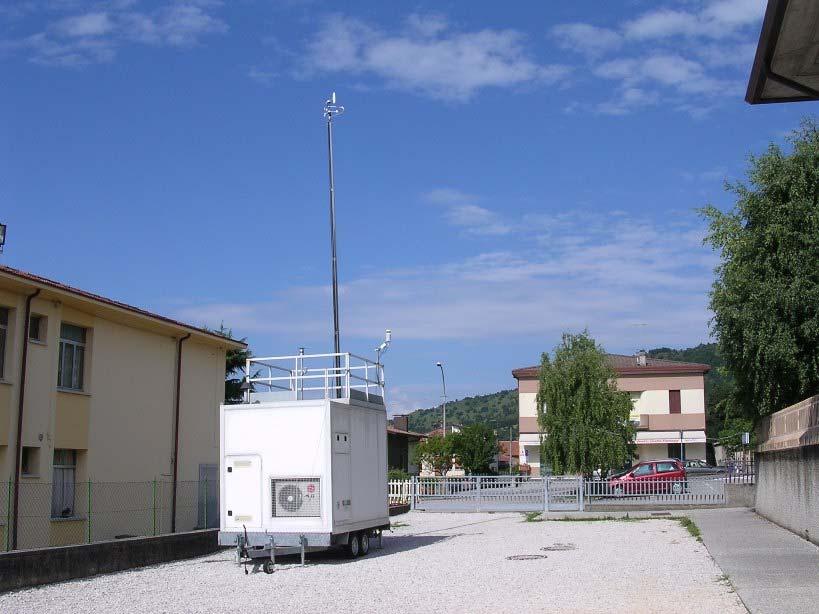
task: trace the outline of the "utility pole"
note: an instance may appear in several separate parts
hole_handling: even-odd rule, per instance
[[[334,364],[336,375],[336,396],[341,397],[341,379],[340,374],[341,368],[338,292],[335,211],[334,174],[333,141],[333,118],[344,113],[344,107],[336,103],[336,95],[333,91],[324,106],[324,115],[327,121],[328,164],[329,176],[329,203],[330,225],[332,282],[333,317],[334,327],[334,347],[335,359]]]
[[[443,392],[442,397],[443,431],[444,438],[446,435],[446,390],[444,370],[443,364],[440,361],[436,363],[436,366],[440,368],[442,380],[442,390]]]

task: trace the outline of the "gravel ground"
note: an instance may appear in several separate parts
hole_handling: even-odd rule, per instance
[[[287,558],[274,575],[259,573],[245,576],[235,564],[233,551],[223,551],[206,557],[0,595],[0,612],[83,612],[87,613],[146,612],[246,613],[255,612],[469,612],[611,612],[740,613],[746,611],[702,545],[674,520],[525,523],[521,514],[437,514],[414,512],[393,518],[394,531],[384,536],[384,550],[374,550],[365,558],[350,561],[337,554],[314,554],[303,569]],[[544,555],[548,558],[508,560],[513,555]]]

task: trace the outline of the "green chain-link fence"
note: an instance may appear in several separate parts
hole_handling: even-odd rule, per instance
[[[17,532],[17,549],[24,549],[87,543],[130,537],[159,535],[170,533],[172,528],[171,518],[173,483],[162,479],[149,482],[78,482],[67,487],[63,484],[59,494],[51,483],[21,481],[19,485]],[[218,481],[181,481],[177,484],[176,532],[218,527]],[[12,541],[14,482],[6,482],[0,490],[0,538],[0,549],[12,550]]]

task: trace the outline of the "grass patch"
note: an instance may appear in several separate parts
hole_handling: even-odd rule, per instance
[[[618,517],[612,516],[580,517],[565,516],[562,518],[556,518],[550,519],[550,521],[563,522],[638,522],[644,520],[648,520],[651,518],[632,518],[627,514],[624,516]]]
[[[544,520],[541,516],[541,512],[527,512],[524,514],[525,518],[525,522],[541,522]]]
[[[728,588],[731,593],[735,592],[735,588],[733,585],[729,575],[724,573],[716,578],[716,582],[724,587]]]
[[[702,541],[701,533],[699,528],[694,521],[687,517],[678,517],[673,519],[678,521],[689,533],[693,537],[699,542],[703,542]]]

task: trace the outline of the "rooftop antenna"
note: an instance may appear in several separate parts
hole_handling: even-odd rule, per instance
[[[385,340],[375,349],[377,356],[377,364],[381,365],[381,357],[387,350],[391,342],[391,329],[386,329],[385,334]]]
[[[331,249],[332,287],[334,334],[335,371],[339,376],[341,369],[338,293],[335,215],[334,172],[333,143],[333,118],[344,113],[344,107],[336,103],[336,93],[332,92],[329,98],[325,101],[324,113],[327,123],[328,158],[329,180],[330,233]],[[337,395],[341,396],[341,377],[336,379]]]

